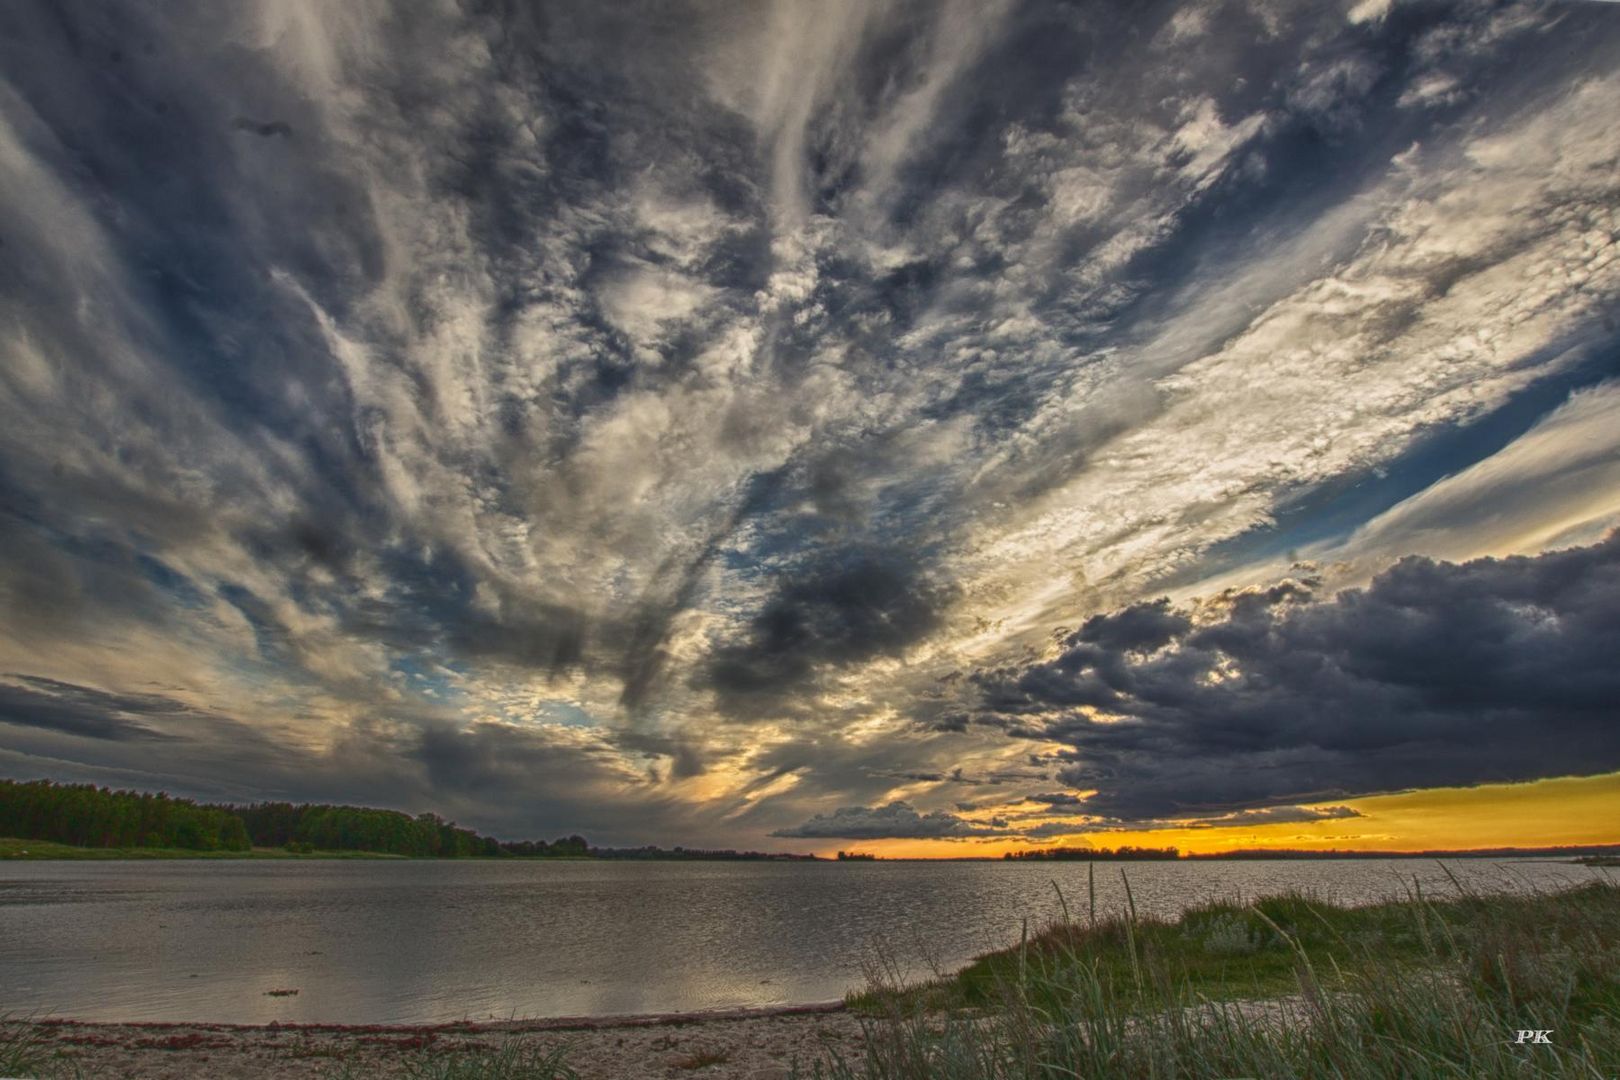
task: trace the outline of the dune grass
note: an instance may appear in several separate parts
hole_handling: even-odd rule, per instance
[[[859,1055],[832,1058],[801,1075],[833,1080],[969,1080],[1080,1077],[1286,1077],[1361,1078],[1612,1077],[1620,1074],[1620,885],[1599,881],[1554,894],[1430,897],[1349,909],[1296,893],[1247,904],[1210,902],[1172,921],[1123,917],[1062,921],[1010,949],[984,956],[953,976],[909,988],[880,973],[874,986],[849,1000],[863,1018],[864,1048]],[[1520,1030],[1551,1030],[1547,1044],[1514,1041]]]
[[[0,1013],[0,1077],[35,1077],[72,1075],[67,1064],[58,1057],[37,1029],[26,1019]]]

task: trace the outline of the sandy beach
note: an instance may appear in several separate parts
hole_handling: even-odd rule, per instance
[[[26,1024],[67,1072],[90,1080],[178,1080],[205,1076],[222,1080],[316,1080],[336,1076],[393,1077],[424,1055],[495,1050],[514,1039],[545,1052],[566,1046],[568,1064],[585,1080],[625,1080],[695,1076],[748,1080],[787,1080],[796,1064],[802,1069],[835,1050],[848,1055],[860,1047],[860,1023],[838,1003],[768,1009],[608,1018],[581,1018],[411,1026],[164,1024],[115,1024],[46,1019]]]

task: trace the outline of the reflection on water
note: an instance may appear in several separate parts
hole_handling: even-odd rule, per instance
[[[1086,905],[1086,864],[973,863],[179,862],[0,863],[0,1012],[50,1014],[86,1019],[391,1023],[686,1010],[833,999],[863,982],[862,965],[880,941],[920,975],[1016,940],[1023,918],[1037,925],[1058,915],[1057,883],[1076,910]],[[1414,860],[1097,863],[1098,909],[1119,910],[1126,900],[1118,871],[1126,870],[1139,913],[1170,914],[1202,899],[1303,889],[1349,903],[1403,895],[1417,879],[1427,894],[1444,895],[1455,889],[1438,864]],[[1592,870],[1560,862],[1461,860],[1447,863],[1469,885],[1492,890],[1549,888],[1590,879]],[[297,996],[266,997],[272,989],[298,989]]]

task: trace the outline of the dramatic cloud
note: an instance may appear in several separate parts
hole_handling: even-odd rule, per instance
[[[944,597],[919,576],[914,564],[906,559],[880,558],[856,552],[846,564],[784,582],[752,622],[744,642],[715,649],[707,676],[725,702],[760,693],[781,696],[797,693],[819,665],[843,665],[881,655],[902,655],[907,646],[939,627]]]
[[[1248,716],[1203,661],[1209,612],[1193,598],[1274,581],[1297,560],[1321,565],[1313,611],[1412,552],[1456,560],[1593,543],[1620,517],[1614,461],[1620,306],[1620,6],[1517,0],[1196,0],[1108,5],[1026,0],[495,5],[405,2],[82,5],[17,0],[0,11],[0,668],[0,765],[7,774],[108,778],[196,794],[321,794],[450,812],[484,828],[745,846],[840,806],[910,806],[925,821],[962,798],[1056,789],[1055,763],[1113,815],[1491,776],[1484,748],[1574,723],[1569,701],[1522,697],[1451,728],[1447,670],[1391,699],[1347,676],[1296,723],[1315,732],[1376,703],[1371,727],[1428,731],[1422,765],[1395,770],[1390,739],[1321,749],[1270,713]],[[1068,711],[1113,707],[1127,693],[1168,728],[1157,749],[1097,741]],[[1190,754],[1244,761],[1264,737],[1279,740],[1263,771],[1226,795]],[[1503,762],[1502,775],[1565,767],[1560,751],[1541,748]],[[1042,659],[1074,634],[1096,664],[1067,671]],[[1591,648],[1571,637],[1560,673],[1580,685]],[[1149,674],[1182,689],[1186,701],[1137,696]],[[977,710],[991,669],[999,719]],[[1034,748],[1001,728],[1053,733]],[[1206,696],[1220,721],[1189,720]]]
[[[1144,620],[1170,621],[1162,602],[1092,618],[1065,639],[1057,657],[1020,669],[1002,669],[976,677],[986,696],[982,718],[1020,736],[1062,744],[1060,779],[1093,793],[1082,801],[1086,812],[1119,819],[1189,816],[1217,809],[1435,786],[1599,773],[1620,769],[1620,730],[1611,707],[1620,693],[1620,671],[1602,659],[1620,651],[1620,533],[1597,545],[1524,558],[1482,559],[1459,565],[1409,556],[1367,585],[1320,599],[1298,582],[1225,596],[1184,616],[1172,635],[1120,640],[1114,629]],[[1239,825],[1266,820],[1265,811],[1253,811],[1223,819]]]
[[[1346,806],[1334,806],[1317,808],[1296,806],[1274,806],[1241,811],[1203,820],[1199,824],[1209,827],[1219,827],[1233,825],[1292,824],[1322,821],[1351,819],[1362,816],[1358,811]]]
[[[89,688],[36,677],[14,676],[20,684],[0,684],[0,723],[34,727],[80,737],[114,740],[137,738],[163,738],[162,733],[143,723],[144,718],[185,717],[191,710],[179,702],[156,694],[111,694]]]
[[[907,803],[899,801],[873,808],[853,806],[840,808],[830,814],[819,814],[802,824],[774,832],[772,836],[789,838],[894,839],[957,839],[971,837],[1017,838],[1039,842],[1083,832],[1182,830],[1346,820],[1363,815],[1347,806],[1312,807],[1293,805],[1264,807],[1204,817],[1122,821],[1097,817],[1084,798],[1066,793],[1044,793],[1024,797],[1024,802],[1048,803],[1048,809],[1035,812],[1010,812],[983,819],[969,819],[942,810],[922,815]],[[1051,815],[1085,815],[1084,821],[1062,816],[1052,819]],[[983,808],[959,804],[957,810],[968,811]]]
[[[920,813],[909,804],[898,801],[874,808],[845,807],[824,815],[816,815],[801,825],[776,831],[772,836],[799,838],[877,839],[882,838],[949,839],[969,837],[1007,835],[1006,822],[997,820],[981,825],[947,812]]]

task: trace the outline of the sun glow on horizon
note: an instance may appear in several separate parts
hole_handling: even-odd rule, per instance
[[[1391,852],[1589,845],[1620,843],[1620,772],[1590,777],[1567,777],[1523,783],[1428,789],[1308,804],[1311,809],[1346,805],[1361,816],[1314,821],[1226,827],[1193,826],[1138,830],[1076,831],[1040,845],[1021,838],[950,840],[896,839],[832,843],[814,853],[832,858],[838,850],[866,852],[885,858],[999,858],[1005,853],[1056,847],[1175,847],[1182,852],[1203,854],[1252,849],[1306,849]]]

